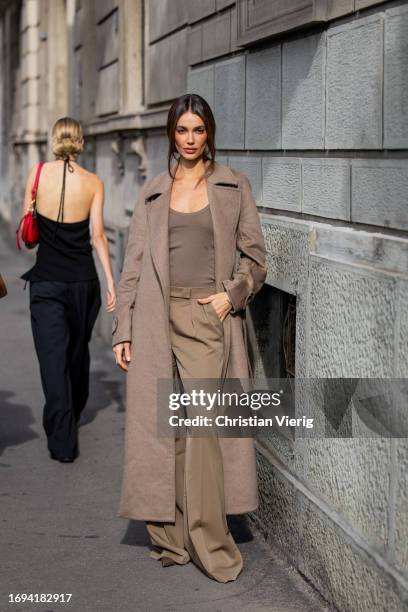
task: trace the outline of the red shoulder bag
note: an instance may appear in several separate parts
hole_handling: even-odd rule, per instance
[[[36,217],[36,200],[38,184],[42,167],[43,167],[44,161],[40,161],[32,190],[32,199],[30,207],[26,214],[21,219],[16,232],[16,238],[17,248],[21,251],[19,236],[21,228],[21,237],[27,248],[30,249],[34,248],[38,244],[39,238],[39,234],[38,223]]]

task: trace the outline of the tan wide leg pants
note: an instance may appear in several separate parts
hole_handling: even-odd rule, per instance
[[[242,556],[228,528],[225,512],[223,462],[217,435],[213,433],[203,437],[180,437],[175,439],[176,483],[176,523],[150,522],[146,523],[153,547],[151,555],[154,559],[169,557],[179,564],[185,564],[191,560],[208,576],[220,582],[235,580],[242,569]],[[184,390],[188,393],[188,379],[207,378],[220,379],[223,360],[223,325],[212,305],[198,303],[196,298],[205,297],[216,292],[214,287],[196,288],[171,288],[170,297],[170,336],[173,354],[173,375],[181,378]]]

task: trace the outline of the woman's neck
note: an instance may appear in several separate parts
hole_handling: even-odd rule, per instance
[[[66,156],[64,157],[59,157],[55,158],[55,161],[65,161],[67,159],[70,161],[68,162],[72,162],[76,163],[76,159],[74,157],[70,156]]]
[[[206,167],[205,163],[201,157],[197,160],[185,160],[181,158],[178,166],[176,174],[176,178],[188,182],[194,182],[198,181],[201,176],[205,173]]]

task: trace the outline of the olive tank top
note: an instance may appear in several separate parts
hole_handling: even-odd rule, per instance
[[[212,219],[209,204],[207,206],[197,211],[189,213],[177,211],[170,207],[169,214],[169,247],[170,281],[171,286],[202,287],[214,285],[215,279],[214,238]]]

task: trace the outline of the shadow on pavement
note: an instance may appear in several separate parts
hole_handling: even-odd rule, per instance
[[[1,414],[0,423],[0,456],[7,447],[19,445],[39,437],[39,436],[32,428],[35,422],[32,412],[32,408],[26,405],[20,404],[13,404],[10,400],[16,395],[9,391],[0,391],[0,410]]]
[[[145,547],[150,547],[150,539],[144,521],[129,520],[126,531],[122,539],[121,544],[125,544],[130,546]],[[235,515],[227,517],[229,527],[235,541],[239,544],[252,541],[254,537],[251,531],[248,521],[244,515]]]
[[[126,531],[120,543],[131,546],[146,547],[150,547],[150,539],[144,523],[143,521],[130,520],[127,527]]]
[[[117,412],[124,412],[125,410],[123,399],[123,382],[121,381],[112,379],[112,373],[102,370],[91,371],[90,378],[90,389],[88,401],[80,420],[80,426],[86,425],[94,421],[99,412],[113,406],[117,406]]]
[[[254,538],[253,534],[251,530],[249,522],[246,515],[228,515],[227,518],[228,525],[234,540],[238,544],[240,544],[252,541]]]

